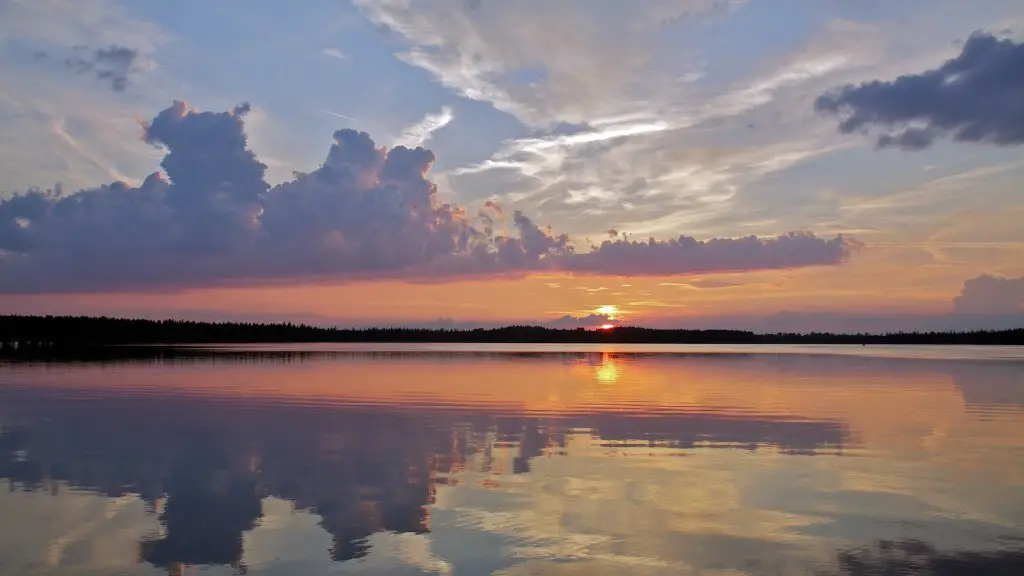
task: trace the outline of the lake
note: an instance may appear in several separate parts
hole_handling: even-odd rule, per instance
[[[1024,574],[1024,348],[830,346],[262,345],[182,349],[167,355],[124,352],[63,361],[0,362],[0,575],[252,574],[257,575],[353,574],[502,576],[807,574],[811,575]]]

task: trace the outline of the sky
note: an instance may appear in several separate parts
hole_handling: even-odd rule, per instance
[[[609,322],[660,327],[723,327],[773,331],[992,328],[1024,325],[1024,7],[1017,0],[906,0],[902,2],[826,0],[310,0],[306,1],[0,0],[0,249],[0,312],[301,321],[327,325],[487,326],[514,323],[591,327]]]

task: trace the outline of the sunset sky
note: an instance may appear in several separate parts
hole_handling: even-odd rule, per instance
[[[375,0],[235,1],[0,0],[0,312],[305,321],[319,324],[475,326],[525,322],[596,327],[609,321],[663,327],[723,327],[762,330],[871,330],[1024,326],[1024,4],[1017,0],[514,0]]]

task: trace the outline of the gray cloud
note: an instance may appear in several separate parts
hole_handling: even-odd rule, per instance
[[[878,138],[878,146],[918,150],[929,147],[937,139],[949,137],[958,142],[984,143],[1004,146],[1024,144],[1024,44],[977,31],[965,43],[960,54],[937,68],[918,74],[902,76],[893,81],[877,81],[845,86],[820,96],[815,103],[816,111],[841,117],[840,132],[851,133],[874,127],[888,130]]]
[[[744,237],[701,241],[689,236],[683,236],[665,241],[651,239],[641,242],[624,239],[604,242],[589,253],[577,254],[563,262],[564,269],[579,272],[633,276],[647,276],[674,275],[716,271],[739,271],[755,269],[778,269],[802,267],[828,263],[841,263],[858,244],[840,235],[831,239],[824,239],[808,232],[792,232],[773,238]]]
[[[440,202],[435,185],[427,177],[435,155],[424,148],[379,148],[365,132],[338,130],[324,163],[317,169],[271,188],[264,179],[265,167],[248,147],[244,127],[246,103],[226,112],[199,112],[178,101],[143,127],[143,140],[165,150],[161,173],[153,173],[137,188],[118,182],[69,194],[35,189],[0,201],[0,293],[73,292],[181,287],[323,278],[350,280],[385,277],[434,282],[452,277],[520,274],[542,270],[582,274],[655,275],[840,264],[857,245],[841,236],[826,240],[809,233],[793,233],[778,237],[699,240],[685,236],[666,241],[609,240],[587,252],[578,252],[572,240],[514,210],[509,221],[498,205],[487,202],[475,217],[459,206]]]
[[[137,50],[123,46],[112,45],[106,48],[93,49],[83,46],[75,46],[76,55],[65,59],[65,65],[79,74],[88,73],[94,74],[99,81],[109,82],[112,89],[117,92],[125,91],[128,84],[128,75],[138,56]]]
[[[554,320],[543,323],[544,326],[551,328],[565,329],[586,328],[592,328],[599,327],[606,324],[618,324],[615,320],[604,314],[590,314],[585,316],[580,316],[566,315]]]
[[[1014,278],[1005,278],[986,274],[965,281],[962,291],[954,300],[954,309],[956,313],[977,314],[1024,314],[1024,277]]]

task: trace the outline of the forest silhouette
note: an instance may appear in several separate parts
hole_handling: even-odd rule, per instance
[[[6,351],[117,345],[148,344],[310,343],[366,342],[371,343],[545,343],[652,344],[754,344],[1015,345],[1024,345],[1024,328],[995,331],[908,332],[882,333],[759,333],[737,330],[656,329],[630,326],[616,326],[608,329],[590,328],[558,329],[532,325],[516,325],[499,328],[460,330],[392,327],[370,328],[337,328],[288,323],[227,322],[204,322],[184,320],[159,320],[72,316],[9,316],[0,316],[0,344]]]

